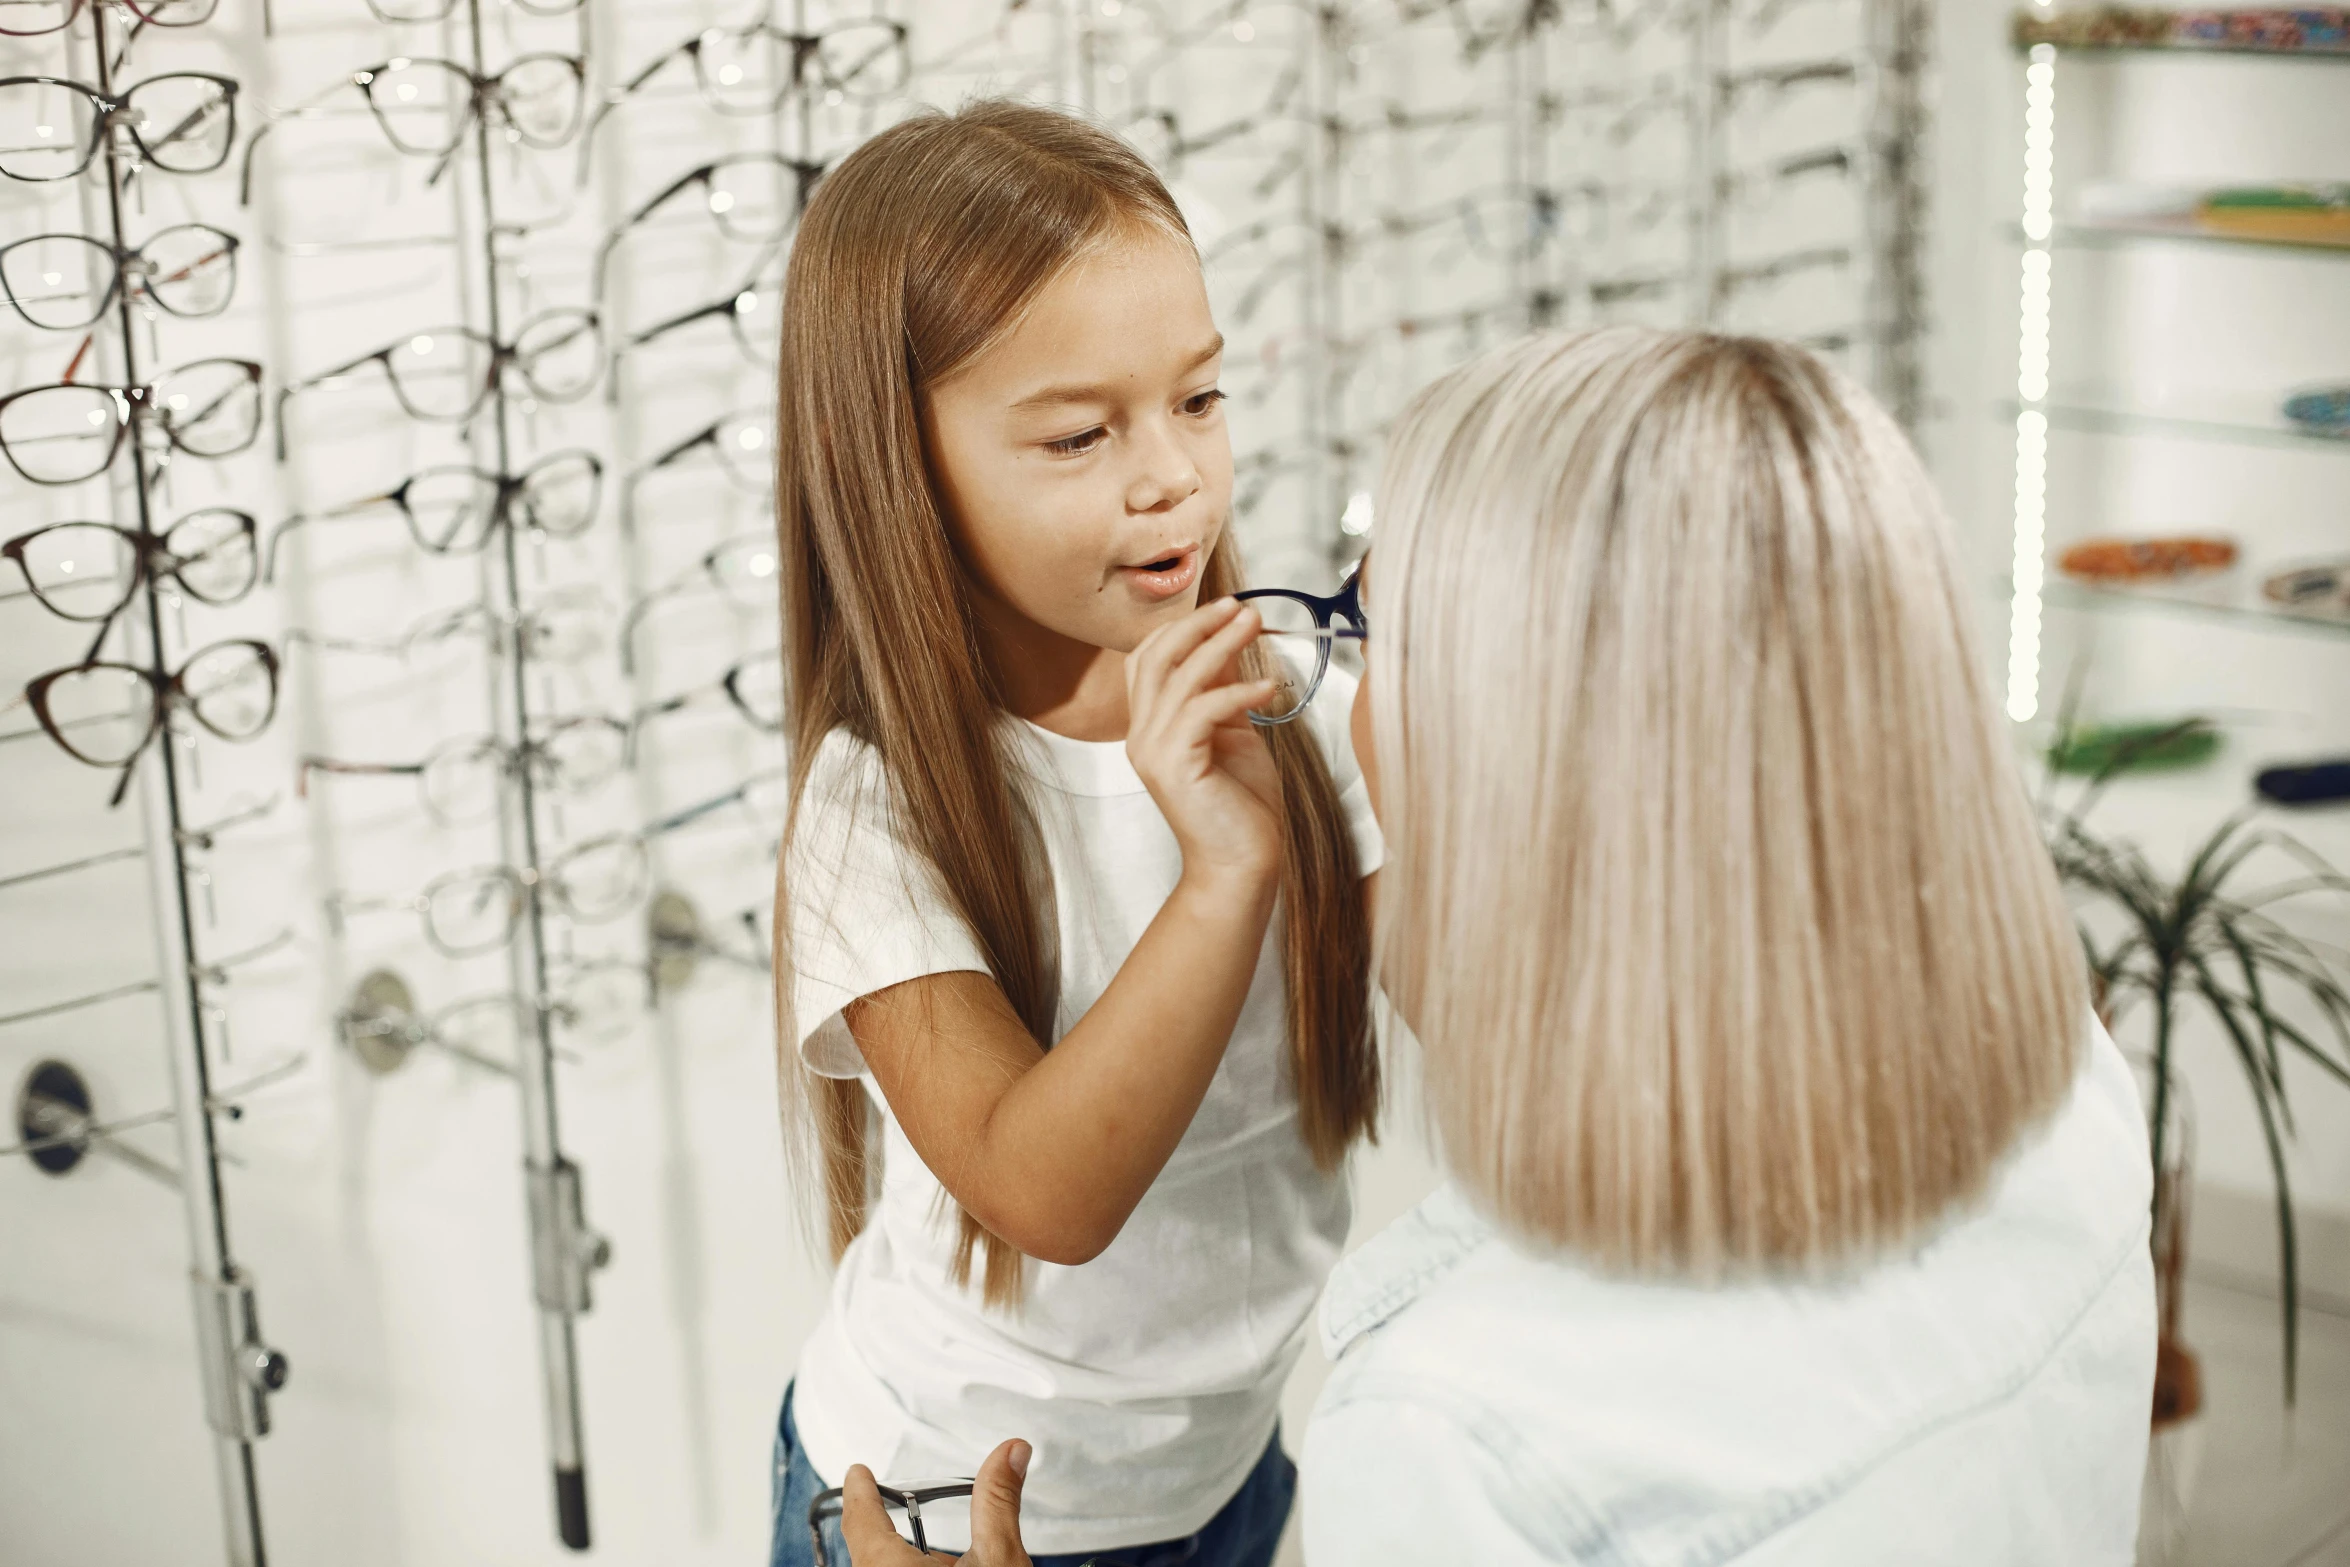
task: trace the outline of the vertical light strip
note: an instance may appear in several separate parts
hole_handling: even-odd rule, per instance
[[[2041,406],[2050,393],[2055,47],[2042,43],[2031,48],[2027,70],[2022,228],[2026,243],[2021,259],[2012,578],[2007,700],[2007,714],[2016,722],[2028,721],[2037,712],[2042,630],[2042,594],[2046,540],[2047,418]]]

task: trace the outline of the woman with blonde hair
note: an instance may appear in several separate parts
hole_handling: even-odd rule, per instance
[[[1388,846],[1375,949],[1381,983],[1422,1044],[1427,1110],[1450,1182],[1338,1267],[1320,1313],[1334,1369],[1306,1438],[1301,1484],[1308,1559],[1331,1567],[1405,1563],[2116,1564],[2132,1557],[2155,1352],[2144,1122],[2129,1072],[2091,1014],[2079,949],[1990,695],[1944,518],[1906,441],[1861,389],[1798,348],[1750,339],[1620,328],[1520,341],[1448,374],[1417,397],[1392,436],[1363,603],[1371,653],[1354,724]],[[1001,1483],[981,1494],[987,1567],[1014,1561]],[[876,1508],[851,1508],[866,1567],[890,1561]]]

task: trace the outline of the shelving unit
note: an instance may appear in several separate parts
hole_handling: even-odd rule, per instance
[[[2257,528],[2243,541],[2250,563],[2236,570],[2241,586],[2116,587],[2065,580],[2047,563],[2062,540],[2050,507],[2051,433],[2350,457],[2350,438],[2296,426],[2276,414],[2252,416],[2241,407],[2134,399],[2057,380],[2055,320],[2060,252],[2122,254],[2146,248],[2185,246],[2257,266],[2275,258],[2323,262],[2350,258],[2350,243],[2225,232],[2186,217],[2063,219],[2057,215],[2056,112],[2060,61],[2069,56],[2108,60],[2116,70],[2143,59],[2260,61],[2302,71],[2350,64],[2350,47],[2336,52],[2150,38],[2089,40],[2082,13],[2055,12],[2043,1],[2013,18],[2012,39],[2025,60],[2024,216],[2006,232],[2022,246],[2017,394],[1998,405],[2015,430],[2015,494],[2009,598],[2008,713],[2020,723],[2041,713],[2043,612],[2052,607],[2094,616],[2161,617],[2187,628],[2198,625],[2339,642],[2350,639],[2350,620],[2271,605],[2258,598],[2258,578],[2285,559],[2264,560]],[[2296,177],[2300,170],[2244,170],[2246,181]],[[2150,13],[2138,10],[2133,25],[2151,29]],[[2343,529],[2342,549],[2350,555],[2350,528]],[[2280,404],[2287,388],[2281,379],[2274,396]]]

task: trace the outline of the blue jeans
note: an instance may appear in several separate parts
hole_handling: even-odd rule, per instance
[[[1032,1557],[1036,1567],[1080,1567],[1097,1560],[1132,1567],[1270,1567],[1294,1499],[1297,1469],[1282,1451],[1278,1430],[1234,1497],[1196,1535],[1108,1551]],[[828,1485],[811,1467],[800,1445],[792,1415],[792,1390],[787,1387],[778,1421],[772,1490],[771,1567],[848,1567],[849,1558],[835,1522],[827,1525],[825,1561],[813,1560],[807,1521],[811,1503]]]

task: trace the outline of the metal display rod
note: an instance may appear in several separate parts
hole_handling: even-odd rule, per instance
[[[528,763],[508,770],[501,802],[501,828],[508,863],[521,867],[526,904],[523,939],[509,945],[515,992],[529,1001],[533,1022],[522,1033],[515,1069],[522,1115],[525,1184],[547,1429],[559,1537],[568,1548],[582,1552],[591,1545],[575,1324],[591,1305],[591,1276],[609,1260],[610,1246],[585,1221],[580,1169],[565,1156],[560,1141],[554,1074],[553,1009],[548,984],[546,916],[534,770]],[[528,633],[522,601],[518,529],[507,526],[491,573],[506,668],[491,682],[495,726],[517,755],[529,755]],[[473,119],[486,277],[486,327],[492,343],[503,343],[501,262],[488,114]],[[493,369],[490,387],[497,472],[513,473],[509,402],[502,369]],[[481,0],[467,0],[466,13],[473,71],[487,77]]]
[[[261,1338],[253,1279],[234,1261],[222,1188],[194,936],[193,904],[175,747],[167,725],[140,763],[139,791],[152,885],[152,904],[173,1101],[198,1356],[208,1424],[213,1432],[229,1567],[264,1567],[266,1556],[253,1444],[270,1430],[269,1398],[288,1381],[289,1362]],[[148,573],[142,585],[144,648],[139,651],[161,687],[168,675],[158,574]],[[108,221],[117,255],[130,247],[123,216],[124,171],[111,124],[103,132]],[[137,529],[143,543],[157,543],[144,440],[131,441],[132,486]],[[132,289],[121,288],[116,299],[123,385],[140,386]],[[92,5],[96,85],[111,99],[114,58],[108,36],[109,5]]]

